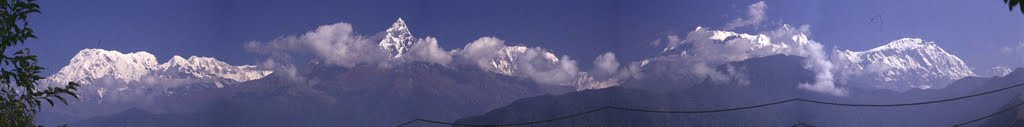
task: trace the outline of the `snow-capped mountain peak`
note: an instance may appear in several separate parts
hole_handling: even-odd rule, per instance
[[[84,49],[72,58],[68,66],[66,66],[48,79],[58,82],[77,82],[85,84],[92,83],[88,80],[110,77],[125,82],[138,81],[139,78],[158,66],[155,56],[147,52],[137,52],[124,54],[118,51],[111,51],[100,49]]]
[[[404,53],[408,51],[412,44],[415,40],[405,23],[400,17],[390,28],[386,30],[386,34],[384,39],[378,45],[386,52],[390,54],[395,58],[401,57]]]
[[[933,42],[927,42],[919,38],[903,38],[891,42],[885,45],[865,51],[835,51],[834,61],[846,81],[865,82],[864,84],[873,84],[875,88],[887,89],[899,91],[905,91],[913,88],[922,89],[927,89],[942,88],[951,81],[968,76],[974,76],[975,74],[960,58],[947,52]]]

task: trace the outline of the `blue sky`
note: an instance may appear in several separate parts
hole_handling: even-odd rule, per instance
[[[757,1],[751,0],[696,1],[654,0],[627,1],[621,0],[560,1],[542,0],[497,1],[459,0],[430,1],[426,0],[307,0],[285,1],[263,0],[186,0],[168,1],[146,0],[97,0],[93,1],[39,1],[44,12],[29,18],[40,39],[29,41],[28,47],[41,57],[40,63],[49,69],[43,75],[49,75],[68,63],[69,59],[80,49],[89,48],[113,49],[124,52],[145,51],[155,54],[160,62],[164,62],[173,55],[188,55],[211,56],[235,65],[258,63],[258,57],[245,51],[243,45],[247,42],[273,39],[280,36],[301,34],[318,26],[340,22],[352,24],[356,32],[363,35],[374,35],[386,29],[398,18],[404,18],[416,37],[432,36],[438,39],[441,47],[448,50],[459,48],[480,37],[494,36],[515,44],[544,47],[558,54],[566,54],[581,62],[581,68],[589,68],[594,57],[608,51],[618,53],[621,62],[634,61],[656,54],[658,49],[650,45],[652,41],[669,34],[683,34],[698,26],[721,28],[730,20],[744,16],[746,6]],[[763,25],[735,30],[744,33],[776,28],[780,24],[811,25],[812,39],[837,49],[866,50],[903,37],[916,37],[935,42],[940,46],[963,59],[980,73],[995,65],[1024,66],[1024,49],[1011,49],[1024,41],[1024,17],[1018,10],[1010,11],[998,0],[975,0],[969,1],[941,0],[937,1],[915,0],[895,1],[889,0],[829,1],[799,0],[767,1],[767,20]]]

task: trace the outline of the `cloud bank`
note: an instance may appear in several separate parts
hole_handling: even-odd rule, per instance
[[[448,65],[456,64],[467,65],[496,73],[512,76],[527,78],[539,83],[557,85],[574,85],[581,89],[600,88],[617,85],[627,79],[643,76],[639,69],[649,61],[633,62],[625,66],[617,61],[614,53],[609,52],[596,57],[593,69],[579,69],[576,61],[565,55],[560,57],[549,51],[540,47],[510,46],[503,40],[493,37],[482,37],[466,45],[460,49],[446,50],[439,47],[437,39],[430,37],[416,39],[406,56],[392,57],[374,43],[378,39],[354,34],[350,25],[346,23],[336,23],[323,26],[301,35],[287,36],[264,42],[254,41],[245,45],[250,51],[266,54],[272,59],[288,60],[295,55],[308,55],[331,65],[350,67],[360,64],[379,65],[396,65],[411,61],[427,62],[452,67],[463,67]],[[804,25],[796,27],[785,25],[773,30],[758,32],[758,34],[737,33],[727,30],[759,24],[766,20],[765,10],[767,6],[763,1],[749,5],[746,17],[732,20],[726,24],[725,30],[713,30],[699,27],[683,36],[670,35],[654,44],[664,46],[663,53],[668,55],[655,57],[649,60],[665,60],[679,62],[676,72],[692,75],[701,75],[715,82],[737,84],[751,84],[742,72],[746,68],[727,66],[721,71],[715,68],[726,63],[779,54],[802,56],[807,58],[803,67],[816,73],[815,81],[798,85],[801,89],[841,96],[846,95],[846,91],[834,85],[833,66],[821,44],[810,39],[810,26]],[[294,72],[293,66],[279,62],[267,62],[281,68],[282,73]]]
[[[765,20],[765,9],[767,5],[763,1],[752,4],[748,8],[748,17],[733,20],[726,25],[725,30],[712,30],[701,27],[697,27],[694,31],[688,32],[684,38],[676,35],[669,35],[662,41],[655,44],[664,44],[663,53],[678,53],[656,58],[654,60],[665,60],[677,62],[684,72],[679,72],[688,75],[704,75],[713,82],[745,85],[750,83],[743,74],[739,73],[743,68],[727,66],[724,71],[720,71],[714,67],[724,64],[754,58],[780,54],[806,57],[803,67],[816,73],[815,82],[811,83],[800,84],[798,88],[840,96],[846,95],[846,91],[834,85],[833,65],[823,48],[822,44],[809,39],[810,31],[810,25],[803,25],[796,27],[784,24],[779,28],[768,31],[763,31],[757,34],[738,33],[726,30],[752,25],[759,24]]]
[[[246,44],[247,50],[268,56],[267,60],[263,63],[263,67],[272,69],[291,79],[301,81],[305,79],[293,64],[300,57],[307,57],[315,61],[342,67],[353,67],[361,64],[374,65],[385,67],[412,62],[424,62],[448,66],[452,64],[464,64],[469,65],[497,73],[531,79],[538,83],[556,85],[573,85],[582,74],[575,61],[564,55],[560,57],[549,51],[540,47],[512,46],[506,45],[504,40],[493,37],[483,37],[468,44],[463,48],[449,51],[441,48],[437,39],[430,37],[415,39],[406,55],[398,56],[393,56],[375,43],[379,39],[355,34],[350,24],[342,22],[318,27],[317,29],[298,35],[280,37],[269,41],[254,41]],[[610,73],[618,66],[616,62],[612,67],[604,66],[605,73]],[[615,60],[613,54],[611,60]]]

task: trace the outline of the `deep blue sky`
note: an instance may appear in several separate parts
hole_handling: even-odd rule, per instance
[[[509,0],[329,0],[181,0],[169,1],[147,0],[95,0],[91,1],[39,1],[44,12],[29,18],[40,39],[30,41],[28,46],[41,57],[40,63],[49,69],[43,75],[49,75],[68,63],[69,59],[82,48],[98,48],[118,50],[123,52],[146,51],[155,54],[160,62],[164,62],[173,55],[188,55],[211,56],[235,65],[257,63],[257,57],[243,50],[243,43],[256,40],[269,40],[280,36],[300,34],[321,25],[342,22],[350,23],[360,35],[374,35],[390,26],[399,17],[406,20],[414,35],[418,37],[432,36],[438,38],[443,49],[456,49],[482,36],[495,36],[514,44],[545,47],[559,54],[569,54],[585,68],[589,68],[594,57],[606,51],[616,52],[622,62],[632,61],[656,54],[658,50],[649,44],[656,39],[669,34],[684,34],[698,26],[721,28],[727,21],[743,16],[747,5],[757,1],[751,0],[726,0],[716,1],[694,0],[681,1],[671,0]],[[814,40],[839,49],[863,50],[878,46],[903,37],[917,37],[936,42],[942,47],[965,60],[980,73],[995,65],[1021,66],[1024,61],[1023,55],[1000,52],[1001,48],[1024,42],[1024,17],[1018,10],[1010,11],[998,0],[909,0],[903,1],[885,0],[831,1],[799,0],[781,1],[766,1],[768,20],[766,26],[737,30],[743,32],[751,32],[774,29],[778,23],[811,25]]]

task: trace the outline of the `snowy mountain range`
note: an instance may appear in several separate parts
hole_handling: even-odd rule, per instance
[[[208,84],[218,88],[225,85],[257,79],[269,75],[272,71],[259,69],[252,65],[233,66],[214,58],[193,56],[186,59],[180,56],[174,56],[164,64],[158,64],[154,55],[147,52],[122,53],[118,51],[99,49],[84,49],[72,58],[69,64],[61,69],[56,73],[43,80],[43,84],[52,85],[57,85],[69,82],[76,82],[84,85],[84,90],[96,90],[95,92],[101,99],[104,94],[114,90],[121,91],[128,91],[132,89],[171,88],[185,84]]]
[[[158,63],[153,55],[146,52],[125,53],[100,49],[86,49],[79,52],[68,65],[44,81],[53,83],[74,82],[85,84],[94,84],[98,81],[108,82],[115,81],[119,84],[143,83],[148,84],[169,80],[179,81],[186,80],[187,84],[204,83],[213,84],[218,88],[224,85],[258,79],[273,72],[268,70],[262,70],[250,65],[233,66],[209,57],[200,57],[194,56],[187,58],[176,56],[164,63]],[[913,88],[924,89],[944,87],[949,82],[963,77],[975,75],[965,63],[957,57],[947,52],[933,43],[914,38],[907,38],[894,41],[883,46],[865,51],[835,51],[831,61],[836,64],[835,72],[840,82],[870,84],[875,88],[903,91]],[[541,48],[531,48],[524,46],[501,46],[493,55],[480,63],[484,70],[505,75],[532,78],[522,71],[547,71],[559,68],[560,62],[576,62],[562,60],[554,54]],[[802,47],[809,44],[805,36],[792,36],[793,43],[785,42],[781,43],[775,42],[768,35],[760,34],[755,35],[723,31],[709,31],[708,39],[715,41],[724,41],[736,38],[746,40],[750,43],[746,50],[758,54],[767,54],[789,50],[793,47]],[[386,32],[384,37],[377,46],[397,59],[403,57],[416,42],[405,22],[399,18]],[[562,72],[549,72],[553,73],[573,73],[569,80],[557,80],[557,84],[576,86],[578,90],[601,88],[617,85],[618,81],[604,81],[584,72],[572,68]],[[681,50],[681,40],[679,43],[667,45],[663,52],[676,52],[685,54],[688,50]],[[109,89],[123,89],[124,87],[113,86]],[[726,44],[738,44],[733,41]],[[702,31],[699,26],[696,31]]]
[[[210,57],[204,57],[192,56],[186,59],[180,56],[174,56],[167,62],[159,65],[154,55],[147,52],[122,53],[118,51],[99,49],[84,49],[72,58],[69,64],[47,79],[54,82],[77,82],[83,84],[92,84],[94,80],[105,78],[111,78],[124,83],[136,82],[141,81],[143,77],[149,75],[161,78],[182,78],[205,79],[221,79],[234,82],[241,82],[261,78],[273,72],[271,71],[258,69],[254,66],[249,65],[237,66],[233,66],[226,63]]]
[[[933,42],[927,42],[919,38],[905,38],[893,41],[888,44],[865,51],[835,51],[833,60],[839,70],[838,74],[846,78],[840,81],[855,82],[877,88],[904,91],[911,89],[932,89],[943,88],[947,84],[953,81],[964,77],[977,75],[960,58],[947,52]]]

